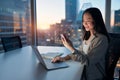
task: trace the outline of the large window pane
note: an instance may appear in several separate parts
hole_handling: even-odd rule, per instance
[[[111,28],[112,28],[111,32],[114,33],[120,33],[120,4],[119,6],[120,0],[110,0],[112,1],[111,4]]]
[[[53,1],[49,0],[36,0],[37,6],[37,22],[38,38],[38,45],[47,46],[57,45],[61,45],[60,40],[60,36],[58,35],[64,31],[65,30],[63,30],[65,26],[64,27],[65,19],[64,21],[65,17],[65,0],[51,0]]]
[[[31,29],[30,31],[31,27],[31,21],[30,6],[30,0],[0,0],[0,37],[6,37],[19,35],[22,40],[23,47],[24,46],[30,44],[31,40],[30,35],[31,37],[30,33]],[[0,40],[0,51],[3,50],[2,45]]]
[[[120,34],[120,3],[119,5],[120,1],[120,0],[111,0],[111,33],[115,33]],[[119,69],[120,61],[120,57],[118,63],[116,66],[114,74],[114,78],[118,79],[119,77]]]
[[[91,7],[96,7],[100,9],[103,15],[103,19],[105,15],[105,0],[73,0],[41,0],[36,0],[37,6],[37,23],[38,39],[38,45],[47,46],[62,46],[62,44],[60,38],[60,34],[64,34],[70,38],[70,39],[76,47],[80,45],[81,43],[81,26],[82,14],[85,9]]]

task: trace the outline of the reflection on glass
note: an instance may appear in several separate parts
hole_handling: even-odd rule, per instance
[[[23,46],[29,44],[30,44],[30,36],[29,32],[30,34],[31,25],[30,21],[31,17],[29,16],[31,16],[30,11],[30,0],[0,0],[0,37],[4,37],[15,36],[17,35],[18,37],[19,35],[22,40],[22,42]],[[2,50],[2,46],[0,43],[0,51]]]

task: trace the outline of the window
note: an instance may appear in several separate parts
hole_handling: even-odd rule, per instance
[[[82,14],[85,9],[91,7],[98,7],[101,11],[104,19],[105,15],[105,0],[101,1],[102,0],[51,0],[36,0],[37,14],[37,28],[38,40],[38,45],[45,46],[63,46],[60,39],[60,34],[64,34],[70,38],[70,39],[73,43],[73,45],[77,47],[78,46],[81,44],[81,26]]]
[[[31,33],[30,35],[31,31],[31,13],[30,0],[1,0],[0,3],[0,37],[14,36],[17,35],[17,36],[19,35],[22,41],[23,46],[27,45],[31,43]],[[2,51],[3,50],[2,45],[0,40],[0,51]]]
[[[120,33],[120,4],[119,6],[120,1],[118,0],[111,0],[111,29],[112,27],[111,32],[114,33]]]
[[[120,34],[120,4],[119,6],[120,0],[111,0],[111,33],[115,33]],[[120,67],[119,69],[120,61],[120,57],[118,63],[117,61],[118,65],[117,63],[114,74],[114,78],[117,79],[119,78],[119,73]]]
[[[62,29],[67,29],[68,27],[65,28],[65,24],[64,26],[65,22],[65,0],[51,0],[53,1],[47,0],[36,0],[37,10],[37,25],[38,41],[38,45],[47,46],[61,46],[60,35],[58,34],[65,33],[62,31],[67,31]]]

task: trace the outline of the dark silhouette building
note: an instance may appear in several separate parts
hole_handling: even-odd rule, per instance
[[[114,21],[114,23],[113,32],[118,33],[120,33],[120,8],[119,10],[115,10]]]
[[[115,18],[114,23],[116,27],[117,25],[120,26],[120,8],[119,10],[115,10]]]

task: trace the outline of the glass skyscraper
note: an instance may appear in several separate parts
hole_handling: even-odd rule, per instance
[[[28,44],[29,38],[27,38],[29,33],[31,33],[27,31],[30,31],[31,27],[30,18],[30,11],[29,13],[30,9],[30,0],[0,0],[0,37],[4,37],[15,36],[17,35],[18,37],[19,35],[22,41],[23,46],[27,44]],[[0,43],[0,50],[2,50],[2,46]]]
[[[120,33],[120,8],[119,10],[115,10],[114,19],[114,23],[113,32],[118,33]]]
[[[120,26],[120,8],[119,10],[115,10],[115,18],[114,23],[116,26]]]
[[[78,0],[65,0],[65,17],[67,22],[74,22],[76,19],[78,12]]]

